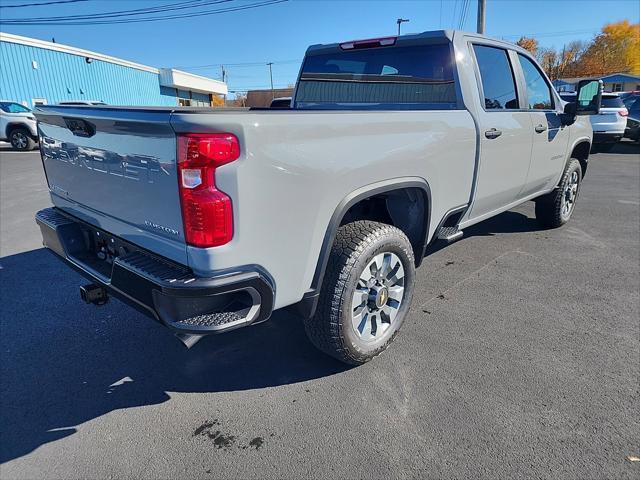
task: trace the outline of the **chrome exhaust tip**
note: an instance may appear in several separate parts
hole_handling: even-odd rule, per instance
[[[192,347],[200,340],[205,336],[203,335],[186,334],[180,333],[176,333],[175,335],[183,344],[188,350]]]

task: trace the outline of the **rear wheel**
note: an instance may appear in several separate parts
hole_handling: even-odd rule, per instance
[[[341,226],[332,249],[320,295],[318,308],[315,316],[304,321],[307,334],[314,345],[322,351],[346,363],[355,365],[367,362],[385,350],[395,337],[409,309],[414,287],[415,265],[411,244],[402,231],[390,225],[368,221],[358,221]]]
[[[35,142],[30,133],[27,129],[23,128],[15,128],[10,132],[9,137],[10,142],[12,146],[15,150],[23,151],[32,150],[35,146]]]
[[[568,222],[574,210],[579,193],[582,176],[582,172],[580,162],[576,159],[572,158],[568,164],[564,172],[561,180],[557,188],[550,193],[536,200],[535,211],[537,220],[545,227],[554,228],[561,226]]]

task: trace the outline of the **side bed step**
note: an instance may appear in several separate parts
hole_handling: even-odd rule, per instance
[[[455,242],[460,239],[463,235],[463,231],[458,229],[457,227],[442,227],[438,233],[438,239],[443,240],[449,243]]]

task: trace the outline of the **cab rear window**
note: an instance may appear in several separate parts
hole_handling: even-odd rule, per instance
[[[381,47],[343,51],[308,56],[305,60],[296,92],[295,104],[296,108],[351,108],[446,109],[457,108],[457,101],[453,70],[454,65],[449,44],[434,45]]]

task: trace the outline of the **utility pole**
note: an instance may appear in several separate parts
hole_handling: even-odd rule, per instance
[[[271,89],[272,96],[272,100],[275,98],[273,82],[272,69],[273,62],[270,62],[266,64],[269,66],[270,77]]]
[[[401,32],[401,24],[404,23],[411,21],[408,19],[398,18],[396,22],[397,24],[398,32],[398,36],[400,36]]]
[[[226,73],[226,69],[225,71],[224,65],[221,65],[221,74],[222,82],[225,83],[226,83],[226,77],[227,79]],[[227,95],[223,95],[223,107],[226,107],[227,105]]]
[[[486,0],[478,0],[478,4],[477,27],[477,33],[481,34],[485,34],[485,24],[486,4]]]

